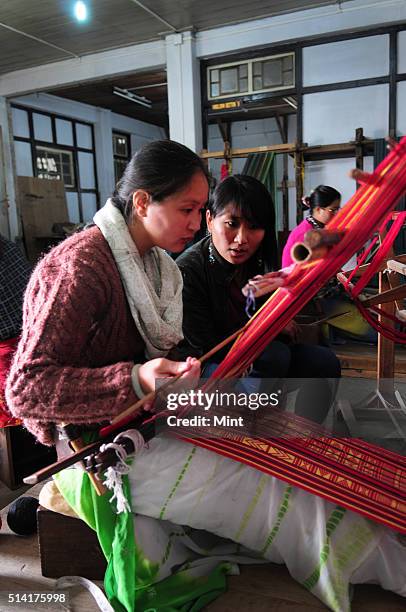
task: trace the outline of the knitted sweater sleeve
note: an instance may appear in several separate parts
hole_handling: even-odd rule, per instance
[[[80,257],[67,258],[57,262],[50,257],[44,259],[35,270],[27,289],[24,305],[23,333],[7,380],[6,393],[7,401],[12,413],[25,421],[29,429],[38,435],[29,424],[38,421],[45,425],[52,422],[90,423],[111,418],[136,401],[131,381],[132,362],[120,362],[102,367],[79,367],[73,364],[83,363],[83,356],[94,335],[101,332],[99,322],[108,306],[112,289],[109,285],[107,269],[88,258],[81,262]],[[42,436],[42,442],[51,443]]]

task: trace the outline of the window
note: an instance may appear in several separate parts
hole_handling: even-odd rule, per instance
[[[293,61],[293,57],[292,54],[287,56],[284,56],[253,62],[253,87],[254,91],[276,89],[294,86]]]
[[[210,74],[211,82],[211,97],[225,96],[230,94],[243,93],[248,91],[248,64],[242,64],[240,65],[213,69]]]
[[[247,60],[243,62],[219,65],[208,68],[208,98],[212,99],[237,96],[290,88],[294,87],[294,53],[288,53],[254,60]]]
[[[62,180],[64,183],[70,221],[75,222],[90,221],[92,217],[92,211],[98,207],[99,200],[97,183],[95,142],[92,124],[44,111],[12,104],[13,127],[17,174],[24,176],[34,176],[38,178],[52,180]]]
[[[117,133],[113,133],[113,152],[114,162],[115,182],[117,183],[120,179],[124,171],[131,156],[130,145],[130,140],[128,135],[124,134]]]
[[[40,146],[36,146],[36,177],[51,180],[63,180],[64,184],[66,188],[75,188],[75,183],[73,157],[72,152],[68,150],[54,149]]]

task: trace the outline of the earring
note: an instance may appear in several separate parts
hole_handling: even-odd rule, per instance
[[[213,265],[215,264],[215,260],[213,252],[213,247],[211,238],[210,237],[209,246],[209,255],[208,259],[210,264]]]
[[[262,253],[262,249],[260,249],[257,254],[257,257],[256,262],[258,267],[261,268],[262,268],[264,263],[263,260]]]

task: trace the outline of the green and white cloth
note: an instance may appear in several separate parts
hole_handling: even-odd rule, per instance
[[[56,478],[59,489],[74,509],[98,534],[102,548],[108,560],[105,588],[114,609],[120,612],[197,611],[225,590],[225,574],[236,571],[236,563],[254,563],[269,561],[286,564],[291,575],[325,603],[334,612],[350,611],[349,583],[375,582],[406,597],[406,549],[390,530],[374,524],[358,515],[240,463],[172,438],[158,436],[134,458],[130,474],[125,480],[126,494],[131,500],[133,512],[117,515],[108,500],[109,494],[98,499],[89,483],[87,475],[76,469],[64,470]]]

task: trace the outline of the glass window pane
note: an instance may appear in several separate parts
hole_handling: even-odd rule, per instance
[[[248,79],[246,78],[240,78],[239,83],[239,90],[240,92],[244,92],[248,90]]]
[[[261,76],[262,72],[262,62],[254,62],[253,65],[253,75],[256,76]]]
[[[356,190],[356,182],[348,180],[348,174],[351,169],[355,167],[355,158],[338,159],[310,161],[305,161],[305,193],[310,193],[314,186],[322,184],[334,186],[342,195],[342,205],[353,195]]]
[[[283,58],[283,70],[289,70],[293,69],[293,56],[288,56]]]
[[[28,138],[30,137],[28,118],[28,114],[25,110],[14,108],[12,108],[12,114],[13,132],[14,136],[18,136]]]
[[[71,152],[42,147],[36,147],[36,177],[51,180],[63,180],[66,188],[70,188],[75,187],[75,180],[73,166],[73,156]]]
[[[93,154],[78,151],[78,165],[79,169],[80,185],[81,189],[95,189],[95,178],[94,171]]]
[[[92,131],[90,126],[78,123],[76,125],[76,130],[77,146],[83,148],[88,149],[92,149]]]
[[[114,158],[115,181],[118,182],[122,176],[123,173],[127,165],[127,160],[121,159],[116,158],[115,160]]]
[[[262,77],[254,77],[253,82],[253,89],[255,90],[259,90],[263,88],[262,83]]]
[[[273,60],[271,61],[267,61],[263,63],[263,88],[277,86],[282,84],[282,62],[279,60]]]
[[[33,176],[32,160],[31,153],[31,146],[29,143],[20,141],[15,141],[14,146],[15,151],[16,167],[16,171],[18,176]]]
[[[82,193],[81,197],[82,201],[82,205],[83,219],[84,222],[88,222],[92,220],[97,210],[97,204],[96,195],[93,193]]]
[[[388,130],[389,102],[389,87],[386,83],[365,87],[352,88],[341,90],[303,95],[303,140],[311,145],[348,142],[354,138],[355,129],[361,125],[364,129],[364,133],[373,139],[386,137]]]
[[[57,118],[55,121],[56,127],[56,131],[57,143],[65,145],[73,146],[73,129],[72,122],[67,120],[59,119]]]
[[[211,96],[214,97],[219,95],[219,85],[217,84],[212,84],[211,87]]]
[[[397,69],[398,73],[406,73],[406,30],[398,32],[398,65]]]
[[[397,130],[400,135],[406,135],[406,113],[403,111],[406,107],[406,80],[401,82],[397,83]]]
[[[389,74],[389,35],[379,35],[337,42],[303,48],[303,85],[308,86],[383,76]]]
[[[232,67],[234,68],[222,69],[220,74],[221,82],[221,94],[234,93],[238,93],[238,71],[236,67]]]
[[[239,68],[239,72],[240,78],[247,77],[248,75],[248,65],[246,64],[241,64]]]
[[[67,204],[69,221],[73,223],[80,223],[80,216],[78,200],[78,194],[75,192],[70,192],[66,191],[66,200]]]
[[[287,71],[283,73],[283,85],[289,85],[293,86],[294,85],[293,78],[293,71]]]
[[[34,137],[37,140],[52,142],[53,140],[51,118],[48,116],[37,113],[33,113]]]
[[[217,69],[211,71],[211,82],[219,82],[219,70]]]
[[[123,134],[113,134],[113,151],[114,155],[123,157],[128,158],[128,137]]]

